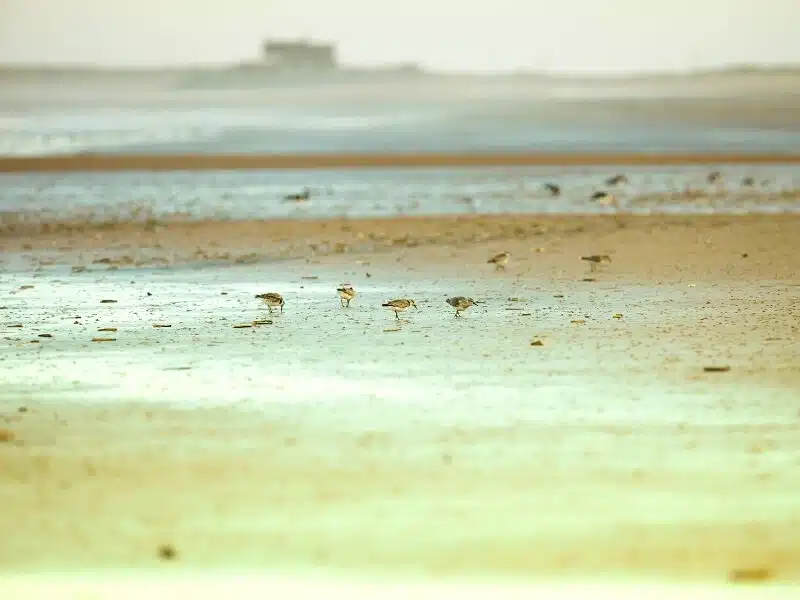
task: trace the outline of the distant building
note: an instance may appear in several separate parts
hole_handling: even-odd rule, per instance
[[[317,44],[307,41],[283,41],[267,40],[263,46],[263,57],[268,66],[274,69],[292,71],[321,71],[334,70],[338,68],[335,47],[329,44]]]

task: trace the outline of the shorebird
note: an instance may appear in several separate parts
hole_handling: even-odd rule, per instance
[[[551,196],[560,196],[561,192],[560,186],[550,183],[545,183],[543,187],[549,192]]]
[[[492,263],[496,265],[496,270],[504,270],[509,261],[510,257],[510,252],[502,252],[488,259],[486,264],[492,264]]]
[[[382,304],[382,306],[390,309],[395,312],[396,317],[399,321],[399,312],[403,312],[412,306],[418,310],[418,307],[413,299],[395,299]]]
[[[754,187],[756,182],[754,177],[750,176],[747,176],[742,179],[742,186],[747,187]]]
[[[613,206],[618,209],[619,207],[619,203],[616,197],[610,193],[606,191],[600,191],[593,193],[589,200],[595,201],[604,206]]]
[[[711,171],[707,176],[707,181],[710,185],[711,184],[717,183],[721,181],[722,175],[719,171]]]
[[[352,286],[348,284],[342,284],[342,286],[337,288],[337,291],[340,298],[341,303],[343,307],[349,307],[350,301],[356,296],[356,292]]]
[[[308,201],[310,198],[311,192],[309,188],[305,187],[301,193],[288,194],[284,198],[285,201],[293,201],[297,202]]]
[[[590,269],[592,272],[596,271],[597,267],[602,264],[608,264],[612,262],[610,256],[605,254],[601,255],[582,256],[581,260],[589,262]]]
[[[477,304],[477,302],[471,298],[461,296],[457,296],[446,299],[446,301],[448,304],[456,309],[455,314],[456,317],[460,317],[462,315],[460,313],[467,309],[471,306]]]
[[[277,306],[280,307],[280,311],[282,314],[285,302],[281,295],[277,293],[263,293],[255,296],[255,298],[260,299],[266,304],[271,314],[273,306]]]
[[[610,186],[614,186],[622,184],[628,185],[629,181],[626,175],[622,174],[617,174],[610,177],[605,180],[605,183]]]

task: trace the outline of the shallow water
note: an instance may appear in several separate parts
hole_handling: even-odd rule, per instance
[[[711,165],[691,167],[630,167],[512,168],[246,171],[23,174],[0,175],[0,213],[19,213],[33,220],[76,217],[98,220],[175,216],[228,219],[273,218],[377,217],[398,215],[524,213],[603,213],[612,210],[589,200],[592,193],[605,188],[617,195],[626,213],[710,213],[797,212],[800,208],[800,165]],[[616,173],[627,173],[631,184],[615,187],[606,186],[605,179]],[[297,193],[307,186],[312,191],[309,202],[285,201],[284,196]],[[705,176],[715,168],[723,174],[722,184],[708,185]],[[554,199],[542,187],[548,182],[560,185],[563,195]],[[745,176],[755,177],[757,186],[748,189],[740,183]],[[699,191],[695,198],[681,194],[688,189]],[[638,196],[644,194],[661,195],[656,199]]]

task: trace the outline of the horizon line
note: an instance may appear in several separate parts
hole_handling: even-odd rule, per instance
[[[275,71],[280,74],[317,75],[402,71],[421,75],[444,76],[530,76],[553,77],[619,77],[668,75],[672,76],[735,73],[764,73],[780,71],[800,71],[800,62],[745,63],[741,62],[724,63],[714,66],[706,66],[681,69],[664,68],[617,70],[587,70],[532,68],[522,68],[474,71],[453,69],[437,69],[410,62],[363,66],[346,64],[332,69],[308,72]],[[262,66],[260,61],[249,61],[209,63],[118,64],[104,64],[77,62],[24,62],[0,62],[0,71],[50,71],[61,72],[78,71],[104,73],[130,73],[175,72],[196,70],[229,71]],[[264,66],[264,71],[269,71],[269,67]]]

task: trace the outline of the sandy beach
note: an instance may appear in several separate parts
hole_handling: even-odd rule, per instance
[[[800,587],[800,366],[798,79],[796,70],[752,70],[603,78],[519,76],[396,76],[349,73],[279,80],[253,68],[141,71],[47,70],[0,69],[0,447],[0,599],[244,598],[795,598]],[[380,305],[395,297],[414,298],[418,307],[396,316]],[[457,319],[445,299],[455,294],[480,301]],[[286,310],[271,313],[254,295],[280,291]],[[614,191],[622,214],[590,200],[599,189]],[[342,307],[334,290],[347,281],[358,291],[350,307]],[[512,253],[507,270],[497,272],[487,259],[502,250]],[[582,256],[606,253],[612,261],[592,272]],[[607,178],[619,172],[630,180],[615,186]],[[308,188],[308,201],[286,200]]]
[[[277,80],[261,69],[215,67],[185,70],[0,69],[0,533],[0,599],[357,598],[785,599],[800,597],[800,152],[797,70],[742,69],[657,76],[585,77],[338,74]],[[254,296],[277,291],[287,300],[283,311],[270,311]],[[479,301],[458,319],[446,299],[457,294]],[[381,304],[403,296],[419,307],[396,316]],[[335,289],[347,281],[358,291],[349,308],[341,305]],[[620,200],[620,213],[591,199],[602,188]],[[506,271],[497,271],[486,259],[503,250],[512,254]],[[581,256],[608,255],[610,262],[593,271]]]
[[[0,355],[0,493],[2,497],[0,562],[2,598],[47,597],[58,584],[59,597],[121,598],[130,569],[152,598],[167,597],[183,584],[196,597],[211,597],[224,581],[241,597],[319,597],[319,579],[346,578],[324,592],[327,597],[487,596],[588,597],[791,597],[800,578],[798,391],[800,387],[800,282],[797,258],[800,215],[477,216],[89,224],[77,222],[7,225],[1,230],[4,346]],[[375,576],[396,582],[436,580],[423,589],[358,587]],[[457,320],[444,298],[460,293],[482,302]],[[420,307],[397,318],[380,304],[394,297],[413,297]],[[270,314],[253,296],[269,290],[284,294],[285,312]],[[334,289],[346,281],[360,292],[349,308],[341,308]],[[510,583],[502,589],[457,587],[465,576]],[[613,262],[592,273],[580,256],[608,253]],[[506,272],[497,272],[485,260],[500,250],[513,255]]]

